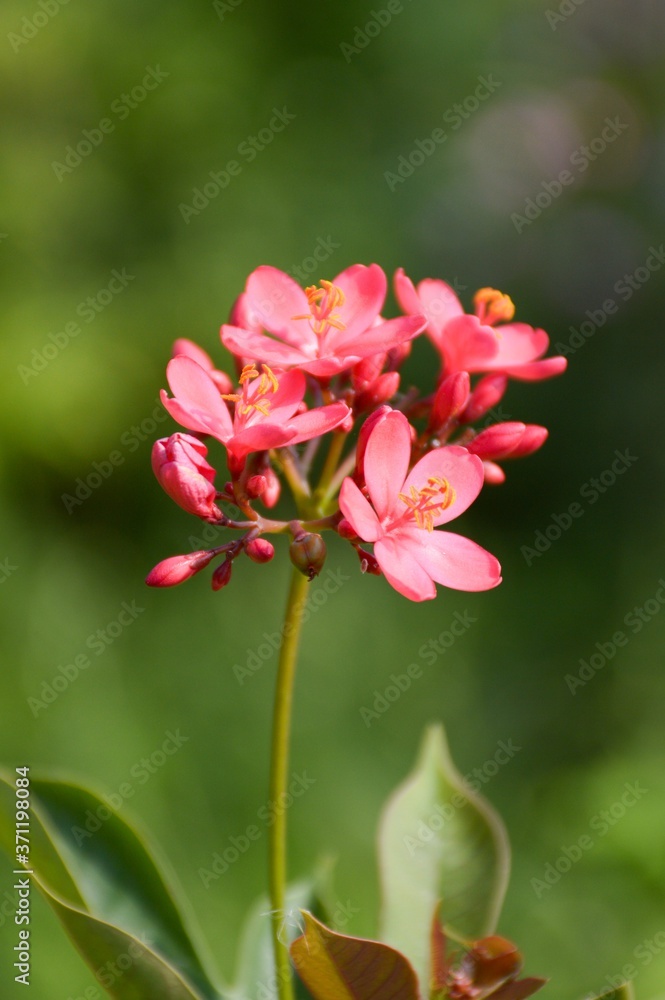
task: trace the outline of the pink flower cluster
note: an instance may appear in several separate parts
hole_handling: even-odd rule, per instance
[[[428,279],[415,286],[401,269],[395,274],[395,296],[404,314],[387,320],[382,316],[387,290],[387,277],[377,264],[351,266],[332,280],[303,289],[288,275],[267,265],[253,271],[221,331],[221,342],[235,358],[236,379],[217,369],[204,349],[186,339],[177,340],[166,372],[171,394],[162,391],[162,404],[185,431],[154,443],[152,467],[163,489],[188,513],[242,535],[215,548],[176,556],[160,562],[146,578],[150,586],[171,586],[185,581],[217,557],[223,558],[211,576],[215,590],[230,582],[233,561],[243,553],[256,563],[269,562],[275,551],[266,534],[288,534],[292,562],[311,578],[320,571],[327,552],[320,531],[333,530],[357,550],[363,570],[383,576],[399,592],[415,602],[434,598],[437,585],[475,592],[496,586],[501,579],[498,561],[468,537],[436,529],[463,514],[487,483],[500,483],[506,478],[501,462],[536,452],[548,436],[545,428],[513,421],[492,422],[492,411],[502,399],[511,378],[535,382],[556,375],[566,368],[565,357],[543,358],[550,344],[546,332],[513,321],[514,307],[508,296],[488,287],[475,294],[473,314],[467,314],[454,291],[441,280]],[[402,384],[400,371],[415,338],[424,332],[433,344],[439,359],[437,378],[426,393]],[[298,517],[276,521],[263,513],[277,505],[284,480],[292,491]],[[216,471],[207,458],[209,437],[223,445],[229,477],[221,488],[215,486]]]

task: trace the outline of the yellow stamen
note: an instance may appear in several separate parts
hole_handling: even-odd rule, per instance
[[[493,288],[482,288],[474,295],[474,304],[477,316],[483,323],[492,326],[499,322],[509,322],[513,319],[515,312],[515,307],[509,296]]]
[[[310,315],[299,315],[291,318],[295,320],[308,320],[313,331],[319,336],[323,335],[330,326],[338,330],[345,330],[345,325],[339,316],[334,314],[334,310],[340,308],[345,302],[344,292],[330,281],[322,280],[319,287],[315,285],[308,286],[305,291],[310,309]]]
[[[455,502],[456,492],[444,477],[431,477],[427,481],[428,485],[418,489],[412,484],[409,495],[400,493],[399,497],[405,504],[409,514],[413,516],[417,526],[431,532],[434,527],[434,515],[443,512]]]
[[[239,415],[246,415],[255,410],[268,417],[270,410],[270,400],[262,398],[270,392],[276,393],[279,387],[279,383],[273,371],[265,364],[261,364],[262,374],[258,373],[255,363],[244,365],[238,381],[242,387],[242,393],[222,394],[222,398],[242,405],[237,408]],[[260,378],[252,401],[247,399],[248,385],[254,378]]]

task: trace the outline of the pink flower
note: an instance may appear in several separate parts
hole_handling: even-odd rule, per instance
[[[186,511],[200,517],[216,521],[221,517],[221,513],[214,503],[216,492],[214,485],[215,469],[206,461],[207,447],[199,440],[189,435],[177,433],[168,438],[156,441],[152,450],[152,466],[156,477],[167,494]]]
[[[340,508],[361,540],[374,543],[374,555],[388,582],[400,593],[416,602],[436,597],[435,582],[454,589],[470,591],[486,590],[497,586],[501,580],[499,564],[493,556],[472,541],[456,534],[432,530],[462,514],[478,495],[483,485],[482,461],[459,446],[449,446],[431,450],[409,471],[411,451],[411,431],[406,416],[394,410],[374,425],[366,445],[363,465],[369,500],[350,477],[344,480],[340,496]]]
[[[246,365],[241,376],[239,392],[222,396],[207,372],[189,357],[180,356],[171,360],[167,367],[167,375],[173,398],[169,398],[163,389],[161,395],[162,403],[174,419],[189,430],[211,435],[223,443],[227,449],[229,469],[234,475],[243,470],[247,454],[288,445],[294,445],[332,430],[345,420],[349,413],[347,405],[340,402],[299,413],[306,388],[306,377],[298,370],[276,375],[266,364],[260,374],[254,365]],[[235,404],[233,417],[225,400]]]
[[[424,316],[407,316],[381,322],[379,316],[385,298],[387,285],[385,274],[377,264],[371,266],[353,265],[337,276],[332,282],[322,280],[321,287],[312,286],[304,290],[288,275],[274,267],[261,266],[252,273],[247,282],[242,311],[252,322],[248,328],[224,324],[221,333],[222,343],[233,353],[242,357],[250,357],[284,369],[297,367],[319,378],[328,378],[351,367],[362,359],[391,349],[409,340],[425,328]],[[257,332],[256,324],[268,332]]]
[[[567,360],[561,356],[542,359],[549,346],[549,336],[543,331],[522,323],[511,323],[515,309],[509,297],[493,289],[487,288],[479,290],[474,298],[475,315],[466,314],[454,290],[444,282],[436,279],[424,279],[416,288],[400,267],[395,276],[395,293],[401,308],[408,314],[424,314],[428,319],[426,331],[442,356],[445,372],[449,374],[458,371],[478,372],[499,371],[520,380],[535,381],[551,377],[565,371]]]

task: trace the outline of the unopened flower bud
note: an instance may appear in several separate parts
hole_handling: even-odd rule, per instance
[[[272,560],[275,554],[275,549],[271,542],[266,539],[261,538],[257,538],[250,541],[245,548],[246,553],[252,561],[260,564],[268,562]]]
[[[393,397],[399,388],[400,378],[400,374],[395,371],[384,373],[376,378],[367,389],[358,395],[356,399],[356,408],[359,413],[384,403]]]
[[[357,393],[361,393],[368,389],[381,373],[387,358],[386,353],[380,353],[363,359],[353,366],[351,373],[351,380],[353,388]]]
[[[253,475],[248,478],[245,488],[248,497],[255,499],[261,496],[264,492],[267,486],[267,478],[263,475]]]
[[[217,566],[213,573],[211,582],[213,591],[217,591],[227,586],[231,579],[233,564],[231,559],[226,559],[218,566]]]
[[[279,499],[281,491],[281,484],[279,478],[273,469],[269,467],[265,469],[263,476],[266,481],[266,485],[261,495],[261,501],[265,507],[270,509],[276,505]]]
[[[159,563],[151,570],[146,579],[146,585],[153,587],[168,587],[178,585],[191,577],[209,564],[216,554],[215,551],[200,550],[194,552],[167,558]]]
[[[222,514],[215,504],[216,491],[213,483],[215,471],[206,460],[207,448],[200,440],[186,434],[176,433],[169,438],[156,441],[152,450],[152,465],[155,475],[165,492],[186,511],[207,520],[219,520]]]
[[[469,397],[470,387],[470,378],[468,373],[464,371],[459,371],[443,379],[435,394],[428,425],[430,431],[438,430],[451,420],[455,418],[466,405]]]
[[[526,425],[525,431],[518,445],[510,454],[510,458],[519,458],[528,456],[538,450],[545,442],[548,436],[548,432],[547,428],[537,425],[530,425]]]
[[[348,540],[353,540],[358,537],[356,532],[352,525],[345,517],[338,523],[337,530],[341,538]]]
[[[500,485],[504,483],[506,479],[506,475],[503,469],[497,464],[488,460],[483,461],[484,482],[489,485]]]
[[[326,548],[324,540],[319,534],[304,532],[294,539],[290,546],[289,552],[292,564],[311,580],[321,572],[326,556]]]
[[[508,457],[519,445],[526,430],[526,425],[519,422],[505,422],[497,424],[485,429],[466,445],[467,450],[483,459],[497,460]]]
[[[475,387],[466,406],[459,419],[461,423],[471,423],[479,419],[500,402],[506,390],[508,383],[508,377],[502,374],[490,374],[481,379]]]

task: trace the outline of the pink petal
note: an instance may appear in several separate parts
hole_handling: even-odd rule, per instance
[[[450,320],[465,313],[457,295],[451,286],[439,279],[425,279],[418,284],[417,291],[421,306],[420,312],[424,313],[431,327],[436,330],[441,331]]]
[[[288,425],[273,424],[265,420],[242,428],[226,442],[227,452],[237,460],[243,460],[247,454],[260,451],[266,451],[272,448],[281,447],[292,442],[294,437],[294,429]]]
[[[172,358],[181,355],[187,356],[198,364],[206,371],[211,371],[215,368],[212,360],[205,350],[201,348],[197,343],[185,338],[179,338],[174,342],[172,352]]]
[[[446,531],[428,533],[420,530],[414,539],[412,552],[424,571],[428,573],[434,581],[449,588],[466,591],[480,591],[495,588],[501,581],[501,567],[495,557],[468,538]]]
[[[251,358],[255,360],[279,367],[288,368],[301,364],[311,358],[313,351],[306,354],[302,351],[263,334],[224,324],[221,329],[221,340],[225,347],[235,355],[244,358]]]
[[[271,266],[261,266],[250,275],[246,284],[246,307],[264,328],[279,337],[289,345],[299,348],[316,346],[317,337],[310,326],[308,320],[294,320],[294,316],[310,316],[310,308],[305,292],[289,275]]]
[[[421,313],[422,307],[413,282],[406,275],[403,268],[399,268],[395,273],[394,278],[394,288],[395,296],[400,307],[404,313],[414,315]]]
[[[434,336],[431,325],[426,330],[435,344],[444,356],[447,373],[463,370],[470,372],[484,371],[491,367],[492,360],[498,355],[499,345],[496,334],[492,328],[482,325],[476,316],[464,315],[454,317],[445,324],[441,332]]]
[[[364,473],[371,500],[380,520],[384,520],[399,501],[398,497],[408,471],[411,453],[411,429],[407,419],[402,413],[393,410],[380,422],[373,429],[367,442],[364,459]]]
[[[205,478],[193,470],[171,463],[163,467],[159,477],[159,481],[166,493],[180,506],[186,511],[201,517],[213,517],[219,515],[219,511],[214,503],[216,492],[214,486]]]
[[[259,411],[254,411],[247,420],[247,424],[256,422],[256,420],[266,421],[272,424],[282,424],[287,422],[298,408],[304,397],[306,388],[306,379],[301,371],[294,369],[285,373],[276,373],[279,384],[278,390],[273,394],[269,394],[265,397],[269,403],[269,416],[265,417]],[[259,387],[260,379],[255,379],[249,398],[253,399]],[[250,419],[253,415],[256,419]]]
[[[212,379],[196,362],[182,355],[171,360],[167,366],[167,378],[175,399],[183,414],[189,414],[191,422],[182,424],[192,430],[206,430],[222,440],[232,432],[232,425],[229,411]]]
[[[335,331],[326,338],[326,349],[334,350],[336,355],[349,354],[364,358],[379,353],[383,353],[413,338],[425,328],[425,320],[423,316],[407,316],[395,318],[377,325],[358,334],[349,335],[349,331]]]
[[[374,548],[374,554],[387,580],[399,593],[413,601],[421,601],[436,598],[436,588],[430,575],[421,565],[419,559],[414,556],[408,541],[388,535],[376,541]]]
[[[567,359],[562,356],[554,356],[552,357],[532,362],[517,366],[510,366],[503,369],[505,374],[517,379],[525,381],[540,381],[561,374],[567,368]]]
[[[311,360],[306,360],[299,364],[301,370],[310,374],[319,379],[327,379],[339,373],[347,370],[362,359],[357,355],[349,355],[341,352],[339,357],[333,356]]]
[[[528,363],[541,357],[549,347],[549,336],[543,331],[522,323],[515,323],[502,325],[494,328],[498,341],[499,351],[494,361],[501,366]]]
[[[369,266],[357,264],[348,268],[333,279],[333,284],[340,288],[345,296],[345,303],[336,311],[345,325],[344,333],[348,339],[354,339],[370,327],[380,312],[385,299],[387,288],[387,279],[382,269],[376,263]]]
[[[350,411],[347,405],[341,402],[337,402],[329,405],[309,410],[290,419],[289,426],[295,432],[295,436],[290,439],[290,444],[296,444],[327,433],[340,425],[349,415]]]
[[[409,493],[412,484],[418,490],[426,486],[429,477],[441,477],[447,480],[455,491],[455,499],[449,507],[437,514],[433,515],[433,524],[438,525],[447,523],[464,512],[477,497],[482,488],[484,479],[482,461],[476,456],[470,454],[465,448],[458,446],[445,446],[429,452],[417,463],[409,474],[400,492]],[[418,529],[428,538],[433,536],[424,529]]]
[[[377,517],[371,506],[354,481],[348,477],[343,481],[339,497],[339,504],[343,514],[361,539],[368,542],[374,542],[380,537],[382,530]]]

